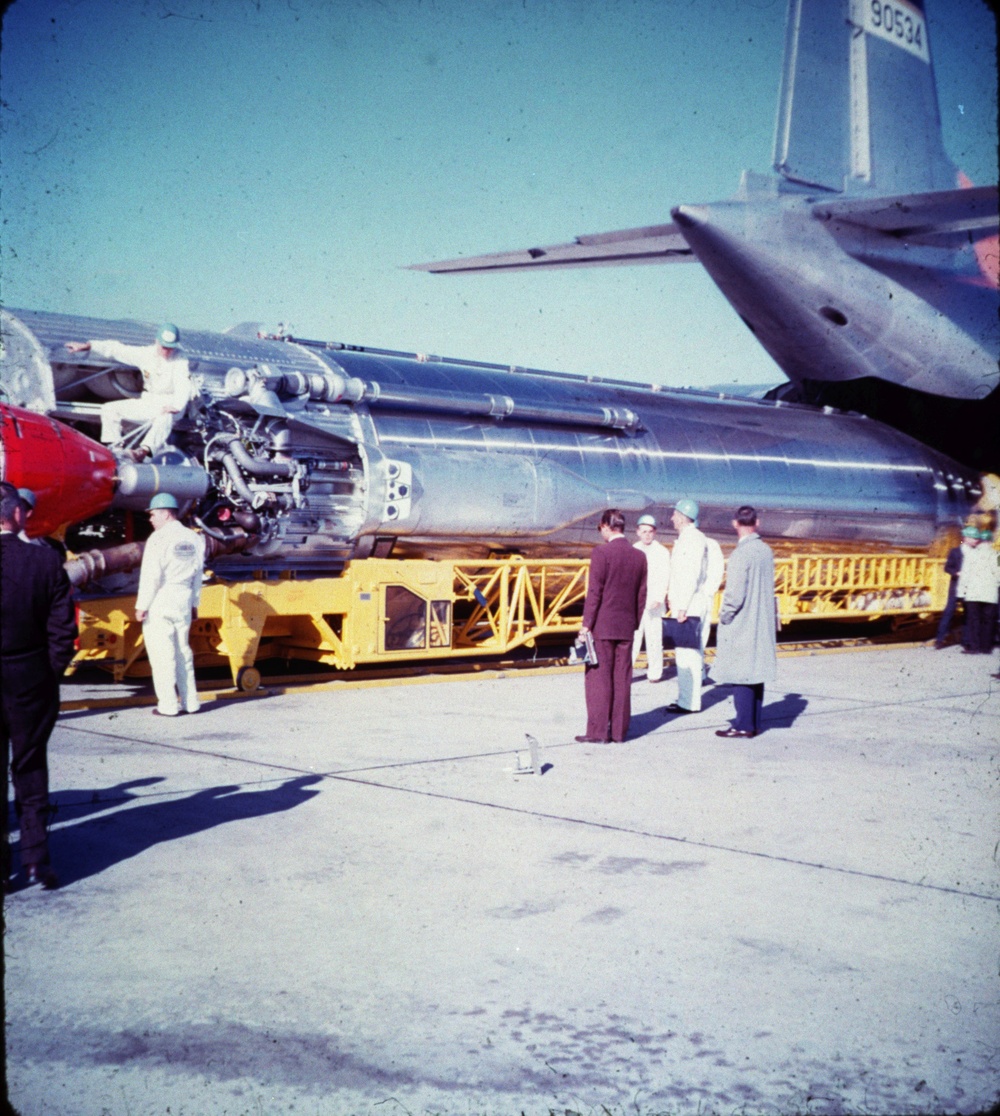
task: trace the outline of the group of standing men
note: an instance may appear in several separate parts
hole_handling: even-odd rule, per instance
[[[638,542],[631,547],[624,535],[625,516],[615,508],[604,512],[599,529],[606,545],[595,550],[591,562],[581,635],[591,634],[597,658],[585,670],[587,729],[578,742],[622,742],[626,737],[630,720],[632,667],[645,639],[650,683],[663,679],[663,636],[674,645],[678,685],[677,697],[664,711],[675,716],[700,712],[704,661],[714,598],[727,572],[720,546],[698,529],[699,507],[694,500],[684,497],[674,506],[671,521],[678,537],[671,552],[655,539],[656,521],[646,514],[637,521]],[[739,540],[731,557],[721,613],[714,680],[735,687],[736,723],[716,733],[723,737],[753,737],[760,732],[764,687],[776,677],[776,619],[773,554],[757,533],[757,514],[751,506],[739,508],[732,524]]]
[[[49,815],[47,746],[59,709],[59,681],[72,659],[77,631],[72,593],[63,565],[64,550],[58,542],[29,537],[25,529],[36,502],[33,492],[3,483],[0,493],[0,541],[2,545],[2,623],[0,729],[14,787],[15,807],[21,824],[20,855],[26,883],[52,888],[58,881],[49,861],[47,833]],[[204,538],[180,524],[178,502],[171,494],[154,495],[148,508],[153,532],[144,549],[135,614],[141,623],[157,699],[154,714],[167,717],[199,709],[188,630],[199,603],[205,554]],[[143,378],[141,395],[107,402],[101,408],[101,440],[113,446],[119,458],[139,462],[162,451],[193,393],[190,364],[180,353],[180,335],[176,325],[162,324],[152,345],[137,346],[106,340],[67,342],[66,349],[136,368]],[[5,810],[1,870],[4,889],[9,887],[10,863]],[[122,440],[124,423],[136,427],[134,448],[126,446]]]

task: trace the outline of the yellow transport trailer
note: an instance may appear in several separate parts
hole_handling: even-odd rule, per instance
[[[554,638],[568,641],[580,626],[586,592],[588,561],[581,559],[523,559],[515,556],[492,560],[365,559],[350,562],[339,576],[326,578],[261,578],[231,582],[213,577],[204,587],[198,617],[190,629],[196,667],[228,666],[236,687],[250,691],[260,684],[259,662],[275,659],[309,661],[344,670],[367,664],[501,655]],[[948,590],[943,559],[919,555],[839,554],[781,555],[776,560],[776,588],[782,624],[821,619],[861,622],[891,617],[897,624],[923,620],[943,608]],[[134,620],[134,596],[83,598],[80,603],[80,648],[73,665],[95,664],[111,671],[115,679],[149,675],[140,624]]]

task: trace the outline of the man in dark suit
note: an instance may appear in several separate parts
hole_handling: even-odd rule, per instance
[[[951,626],[957,607],[957,591],[962,565],[963,555],[962,546],[957,546],[949,550],[944,567],[944,572],[950,579],[946,603],[938,627],[934,646],[935,650],[941,650],[946,646]]]
[[[52,888],[58,883],[49,862],[47,835],[48,795],[47,744],[58,714],[60,678],[73,656],[77,628],[70,585],[58,555],[51,548],[34,546],[17,537],[24,525],[24,508],[16,489],[4,483],[0,489],[0,691],[0,735],[13,780],[16,810],[20,820],[20,856],[27,883]],[[2,875],[5,891],[9,881],[9,851],[7,835],[7,809],[5,801]]]
[[[624,537],[625,519],[618,509],[609,509],[601,516],[600,532],[606,544],[595,549],[591,560],[581,636],[590,631],[595,643],[597,664],[585,667],[585,692],[588,717],[586,735],[574,738],[579,742],[624,742],[629,727],[633,639],[646,603],[647,558]]]

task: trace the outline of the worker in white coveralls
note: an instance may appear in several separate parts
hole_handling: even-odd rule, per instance
[[[178,502],[171,494],[161,493],[153,497],[148,509],[153,533],[146,543],[142,560],[135,615],[143,625],[143,634],[158,704],[153,711],[157,716],[177,716],[180,712],[195,713],[200,707],[196,689],[189,632],[199,604],[204,564],[204,539],[178,521]]]
[[[670,578],[668,589],[669,631],[674,641],[678,686],[677,700],[665,707],[665,713],[672,715],[695,713],[701,711],[702,671],[701,628],[703,615],[709,607],[706,590],[708,567],[708,550],[706,537],[697,527],[699,508],[697,502],[687,497],[677,501],[670,520],[679,537],[672,547]]]
[[[663,670],[662,627],[670,569],[670,551],[656,539],[656,519],[649,514],[639,517],[636,533],[639,540],[633,545],[643,553],[647,561],[647,588],[645,606],[634,638],[632,659],[634,667],[645,639],[647,659],[647,680],[652,683],[661,682]]]
[[[725,561],[721,547],[715,539],[706,536],[707,558],[706,581],[704,591],[707,604],[701,619],[700,646],[703,665],[703,682],[708,673],[707,669],[704,665],[704,658],[711,627],[712,614],[715,598],[725,577]]]
[[[114,400],[103,404],[101,408],[101,442],[114,446],[122,441],[122,422],[148,426],[137,448],[126,451],[124,455],[139,461],[156,454],[167,442],[177,416],[184,411],[191,398],[191,377],[189,362],[179,355],[180,337],[177,326],[165,323],[158,331],[155,344],[147,346],[128,345],[114,340],[94,340],[83,342],[66,342],[66,348],[72,352],[86,352],[137,368],[142,374],[143,389],[140,397]]]

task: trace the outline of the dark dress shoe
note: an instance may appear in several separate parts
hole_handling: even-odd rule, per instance
[[[683,707],[676,703],[671,703],[665,707],[664,712],[665,714],[674,715],[683,715],[696,713],[696,711]]]
[[[26,886],[34,886],[39,884],[46,890],[54,889],[58,884],[58,878],[52,869],[46,865],[27,865],[26,870]]]
[[[595,738],[584,735],[574,736],[574,740],[579,743],[595,743],[606,744],[612,742],[608,739],[602,738]]]
[[[716,730],[715,736],[723,738],[754,738],[756,734],[754,732],[738,730],[734,728]]]

